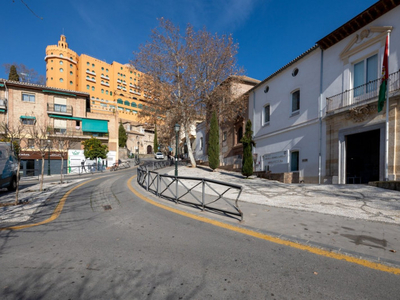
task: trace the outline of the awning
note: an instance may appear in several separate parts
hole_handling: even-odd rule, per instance
[[[49,114],[49,117],[63,119],[78,120],[80,120],[80,122],[83,118],[72,117],[59,115],[55,115]]]
[[[32,116],[20,116],[21,119],[36,119],[36,117]]]
[[[46,93],[50,93],[62,95],[71,96],[76,98],[77,96],[75,94],[63,92],[48,90],[42,90],[42,92]]]
[[[85,119],[82,119],[82,131],[84,132],[103,133],[108,133],[108,121],[106,120]]]

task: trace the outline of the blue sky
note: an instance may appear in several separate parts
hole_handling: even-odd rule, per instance
[[[0,58],[0,78],[8,78],[4,71],[3,64],[17,62],[34,69],[40,74],[45,75],[45,64],[44,59],[46,46],[57,44],[61,33],[65,34],[70,48],[79,54],[86,54],[108,62],[128,63],[133,57],[132,51],[137,51],[140,44],[144,44],[148,38],[151,30],[158,25],[157,18],[164,17],[183,28],[189,23],[198,29],[204,26],[212,33],[225,34],[232,34],[234,39],[239,45],[238,62],[246,71],[247,76],[262,80],[311,47],[319,40],[373,4],[377,0],[338,0],[334,1],[318,0],[151,0],[144,1],[130,0],[24,0],[31,10],[43,19],[38,18],[19,0],[2,0],[0,12],[1,27]]]

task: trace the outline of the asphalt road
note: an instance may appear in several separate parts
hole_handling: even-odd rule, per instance
[[[269,242],[202,222],[157,207],[133,195],[127,185],[128,180],[135,172],[131,170],[122,170],[99,177],[73,190],[68,196],[60,216],[47,224],[14,231],[0,231],[0,299],[398,299],[400,290],[400,276],[337,260]],[[49,217],[68,190],[62,190],[48,201],[35,216],[32,222],[39,222]]]

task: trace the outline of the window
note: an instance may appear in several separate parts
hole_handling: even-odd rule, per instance
[[[263,113],[263,125],[265,125],[269,124],[270,120],[270,105],[268,104],[264,106]]]
[[[137,107],[137,104],[135,102],[131,102],[131,106],[133,107]]]
[[[123,100],[119,98],[117,100],[118,105],[119,104],[123,104]]]
[[[70,68],[74,67],[72,66],[74,65],[70,64]]]
[[[291,172],[298,171],[299,171],[299,151],[293,151],[291,152],[290,161],[290,166]]]
[[[63,61],[59,61],[59,64],[62,65],[63,63]]]
[[[92,87],[92,91],[95,91],[95,87],[93,85]]]
[[[33,149],[34,147],[34,139],[28,139],[28,148]]]
[[[107,91],[106,89],[106,95],[110,94],[109,93],[108,89]]]
[[[70,85],[73,85],[73,83],[74,82],[70,81]]]
[[[200,144],[199,147],[200,145],[200,150],[203,150],[203,137],[201,137],[200,140]]]
[[[227,139],[227,131],[224,131],[223,134],[223,141],[226,141]]]
[[[299,72],[298,68],[295,68],[292,73],[292,76],[295,77],[298,73]]]
[[[104,93],[104,89],[101,89],[101,93],[103,94]]]
[[[368,58],[355,64],[354,65],[353,84],[354,82],[354,97],[356,97],[369,92],[377,90],[378,80],[378,61],[377,54],[376,54]]]
[[[95,67],[95,64],[92,64],[92,67]]]
[[[108,72],[108,69],[106,69],[106,72]]]
[[[139,103],[138,108],[143,109],[143,105],[141,103],[140,105]]]
[[[62,83],[63,82],[63,78],[61,78],[58,80]]]
[[[112,91],[110,91],[110,96],[112,96]]]
[[[300,110],[300,90],[298,90],[292,93],[292,113],[297,112]]]
[[[63,57],[63,54],[58,55],[61,57]]]
[[[22,94],[22,101],[25,102],[30,102],[34,103],[35,101],[35,95],[33,94]]]
[[[20,119],[22,124],[27,125],[35,125],[35,117],[25,116],[21,116],[21,118]]]
[[[91,63],[87,62],[87,66],[90,66],[90,64]]]
[[[60,68],[59,71],[62,72],[63,72],[63,68]]]
[[[104,67],[101,67],[101,70],[104,71]]]
[[[130,104],[130,102],[128,101],[124,101],[124,105],[125,105],[129,106]]]
[[[73,73],[74,72],[70,71],[70,75],[73,75]]]
[[[90,90],[90,85],[88,85],[86,86],[87,90]]]
[[[239,127],[238,131],[237,132],[237,143],[241,143],[241,139],[243,138],[243,127]]]

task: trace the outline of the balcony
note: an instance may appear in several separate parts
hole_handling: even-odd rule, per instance
[[[95,136],[100,139],[103,140],[108,140],[108,133],[100,133],[84,132],[82,131],[80,126],[74,126],[76,127],[58,128],[49,128],[47,133],[51,136],[63,136],[66,138],[72,138],[77,137],[81,138],[86,136],[88,138]]]
[[[102,75],[101,74],[101,78],[104,79],[109,80],[109,77]]]
[[[368,104],[372,102],[377,101],[379,93],[379,87],[382,79],[376,79],[378,80],[371,81],[363,85],[333,96],[326,98],[327,104],[327,114],[332,114],[346,110],[358,106]],[[388,86],[389,90],[389,94],[400,89],[400,71],[398,71],[389,75],[389,82]]]
[[[108,82],[101,82],[101,84],[106,86],[109,87],[110,86]]]
[[[86,70],[86,73],[92,75],[96,76],[96,73],[92,71]]]
[[[55,114],[59,115],[72,116],[73,114],[73,107],[70,105],[64,105],[60,104],[48,103],[47,106],[47,113],[50,114]]]

